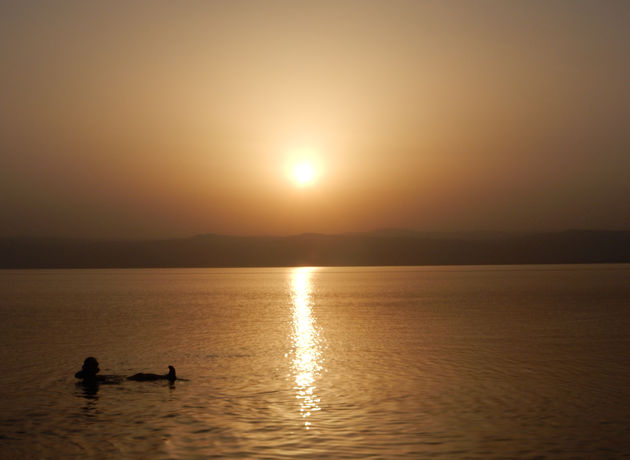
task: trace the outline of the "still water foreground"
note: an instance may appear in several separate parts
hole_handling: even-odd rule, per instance
[[[220,269],[0,271],[1,306],[0,341],[0,450],[3,458],[74,458],[84,456],[103,458],[314,458],[421,458],[431,456],[447,458],[619,458],[630,454],[630,265],[572,266]],[[165,373],[171,363],[187,381],[131,382],[86,389],[72,378],[87,355],[96,355],[105,374]]]

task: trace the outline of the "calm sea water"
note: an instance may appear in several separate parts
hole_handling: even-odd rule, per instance
[[[630,265],[580,265],[568,266],[304,268],[0,271],[0,452],[3,458],[81,457],[174,458],[236,457],[279,458],[320,457],[343,458],[419,458],[436,455],[446,458],[618,458],[630,455]],[[126,382],[89,391],[72,378],[89,354],[98,358],[102,373],[130,375],[139,371],[165,373],[170,363],[187,382]]]

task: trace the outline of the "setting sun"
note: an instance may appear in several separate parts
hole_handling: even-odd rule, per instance
[[[316,175],[315,170],[312,164],[307,162],[303,162],[296,165],[293,171],[293,177],[297,185],[304,186],[309,185],[313,183]]]
[[[322,176],[322,163],[319,149],[309,145],[303,145],[299,146],[294,146],[287,149],[286,164],[286,173],[288,178],[295,186],[302,187],[307,187],[313,185]]]

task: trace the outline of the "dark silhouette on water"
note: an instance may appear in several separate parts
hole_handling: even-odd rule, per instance
[[[129,380],[138,381],[148,381],[167,380],[172,383],[173,381],[177,380],[175,369],[172,365],[168,365],[169,370],[168,374],[139,373],[126,378]]]
[[[81,370],[75,373],[75,378],[82,379],[82,383],[92,385],[99,384],[110,384],[121,383],[123,379],[123,376],[117,375],[97,375],[100,371],[99,364],[95,357],[89,357],[85,359]]]
[[[82,380],[76,384],[83,387],[83,396],[88,399],[96,399],[99,385],[99,380],[101,376],[96,375],[100,371],[98,361],[93,357],[89,357],[85,359],[81,370],[75,373],[75,378]]]
[[[118,375],[97,375],[100,370],[98,361],[93,357],[89,357],[85,359],[81,370],[75,373],[75,377],[82,380],[78,384],[84,386],[84,393],[86,397],[93,398],[98,391],[99,384],[118,384],[123,381],[123,377]]]
[[[100,370],[98,361],[93,357],[89,357],[85,359],[81,370],[74,374],[77,379],[82,379],[83,383],[88,384],[95,384],[105,381],[105,376],[99,376],[97,375]]]
[[[89,357],[85,359],[81,370],[75,373],[75,377],[82,380],[77,384],[83,386],[86,396],[95,396],[98,391],[99,384],[118,384],[124,381],[126,377],[119,375],[98,375],[100,370],[98,361],[93,357]],[[175,369],[172,365],[168,365],[169,370],[168,374],[138,373],[126,378],[127,380],[138,381],[152,381],[167,380],[171,385],[176,380],[187,380],[177,378]]]

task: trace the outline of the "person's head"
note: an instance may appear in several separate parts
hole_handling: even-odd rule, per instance
[[[82,368],[83,373],[85,374],[94,375],[98,373],[100,371],[98,361],[93,357],[89,357],[84,360],[84,362]]]

